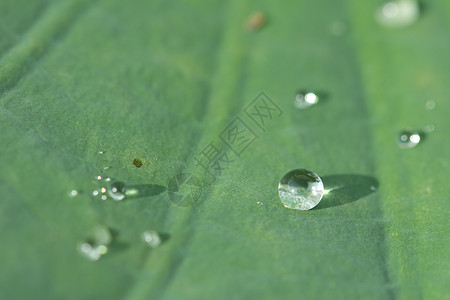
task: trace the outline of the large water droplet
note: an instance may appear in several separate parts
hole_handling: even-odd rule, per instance
[[[127,187],[126,186],[123,182],[117,181],[113,182],[112,182],[108,188],[108,193],[111,198],[117,201],[123,200],[125,198],[126,194]]]
[[[309,170],[303,169],[295,169],[284,175],[279,184],[278,189],[279,196],[281,201],[285,207],[300,210],[309,210],[316,206],[321,200],[324,193],[324,187],[321,178],[315,173]]]
[[[405,130],[401,131],[398,137],[398,143],[400,147],[405,148],[411,148],[415,147],[420,143],[421,139],[419,132],[408,130]]]
[[[391,27],[403,27],[411,25],[417,21],[419,17],[420,13],[420,9],[417,0],[398,0],[385,3],[381,8],[379,8],[375,14],[376,19],[380,25]]]
[[[150,230],[146,231],[144,231],[141,236],[143,241],[149,246],[152,248],[154,248],[158,247],[161,243],[161,238],[158,232]]]
[[[296,95],[294,104],[295,104],[296,107],[300,109],[305,109],[310,107],[318,103],[319,99],[319,98],[315,93],[309,92],[303,93],[305,92],[301,92]]]

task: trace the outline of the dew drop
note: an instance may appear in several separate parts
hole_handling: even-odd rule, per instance
[[[78,195],[78,191],[74,189],[75,190],[71,190],[69,193],[69,197],[73,197],[72,198],[77,196]]]
[[[376,11],[375,16],[376,19],[380,25],[388,27],[405,27],[411,25],[417,21],[419,17],[420,13],[419,5],[417,0],[396,0],[394,1],[389,1],[384,4]]]
[[[257,203],[259,206],[263,206],[265,204],[263,202],[259,201],[257,201]]]
[[[126,186],[123,182],[117,181],[113,182],[112,182],[108,189],[108,193],[111,198],[117,201],[123,200],[125,198],[126,194]]]
[[[376,187],[374,186],[370,186],[370,190],[372,191],[376,191]]]
[[[97,154],[103,154],[107,152],[103,150],[101,150],[97,152],[99,153]]]
[[[100,190],[100,191],[102,194],[106,193],[106,188],[102,187]]]
[[[434,131],[435,131],[435,125],[433,124],[427,124],[426,126],[425,124],[424,131],[426,133],[430,133]]]
[[[96,261],[100,259],[102,255],[106,254],[108,251],[108,247],[104,245],[95,245],[89,242],[83,242],[79,247],[79,251],[87,258],[92,261]]]
[[[99,190],[95,189],[97,190],[95,190],[92,192],[92,196],[94,196],[94,197],[98,195],[99,195]]]
[[[342,36],[348,31],[348,27],[347,24],[342,21],[336,21],[330,24],[330,32],[335,36]]]
[[[113,238],[112,234],[108,227],[104,226],[98,226],[94,228],[93,233],[94,239],[96,244],[103,245],[108,245],[112,242],[112,238]]]
[[[150,230],[146,230],[148,231],[144,231],[141,236],[142,240],[149,246],[152,248],[154,248],[158,247],[161,243],[161,238],[158,232]]]
[[[107,200],[107,196],[106,195],[102,195],[101,198],[103,200]]]
[[[427,101],[425,104],[425,108],[429,110],[433,110],[436,106],[436,105],[435,101],[431,100]]]
[[[419,133],[415,131],[406,130],[402,130],[404,131],[401,131],[398,137],[398,143],[400,147],[405,148],[413,148],[417,146],[420,143],[421,137]]]
[[[279,184],[278,189],[279,196],[281,201],[285,207],[300,210],[309,210],[316,206],[322,199],[324,192],[324,187],[321,178],[315,173],[309,170],[303,169],[295,169],[284,175]]]
[[[310,107],[318,103],[319,99],[319,98],[315,93],[309,92],[305,92],[307,93],[298,93],[295,98],[295,106],[300,109],[305,109]]]
[[[101,255],[103,255],[107,253],[108,251],[108,247],[104,245],[99,245],[98,247],[97,245],[97,249],[96,247],[98,253]]]
[[[101,180],[103,178],[101,177],[103,176],[100,175],[96,176],[97,181],[98,180]]]

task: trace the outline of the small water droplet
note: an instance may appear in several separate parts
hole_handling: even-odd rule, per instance
[[[370,186],[370,190],[372,191],[376,191],[376,187],[374,186]]]
[[[117,181],[116,181],[112,183],[111,184],[108,189],[108,193],[110,197],[117,201],[123,200],[125,198],[126,194],[126,186],[123,182]]]
[[[263,206],[265,204],[263,202],[259,201],[257,201],[257,203],[259,206]]]
[[[427,124],[426,126],[425,124],[424,131],[426,133],[430,133],[434,131],[435,131],[435,125],[433,124]]]
[[[310,107],[318,103],[319,99],[319,98],[315,93],[309,92],[304,92],[306,93],[300,92],[302,93],[298,93],[295,98],[295,106],[300,109],[305,109]]]
[[[158,232],[150,230],[146,231],[144,231],[141,236],[143,241],[149,246],[153,248],[154,248],[158,247],[161,243],[161,238]]]
[[[112,241],[113,237],[111,232],[108,227],[104,226],[98,226],[94,228],[93,233],[95,244],[104,245],[109,245]]]
[[[433,110],[436,106],[436,105],[435,101],[431,100],[427,101],[425,104],[425,108],[429,110]]]
[[[99,153],[97,154],[103,154],[107,152],[103,150],[101,150],[97,152]]]
[[[95,189],[97,190],[95,190],[92,192],[92,196],[94,196],[94,197],[98,195],[99,195],[99,190]]]
[[[279,196],[281,201],[285,207],[300,210],[309,210],[316,206],[322,199],[324,192],[324,187],[321,178],[315,173],[309,170],[303,169],[295,169],[284,175],[279,184],[278,189]]]
[[[110,177],[106,177],[104,180],[107,182],[110,182],[111,180],[111,178]]]
[[[69,193],[69,196],[72,197],[72,198],[77,196],[78,195],[78,191],[74,189],[75,190],[71,190]]]
[[[104,165],[103,170],[107,170],[111,168],[110,166],[105,166]]]
[[[398,137],[398,143],[400,147],[405,148],[411,148],[415,147],[420,143],[421,137],[419,133],[415,131],[406,130],[402,130],[404,131],[401,131]]]
[[[103,200],[107,200],[107,196],[106,195],[102,195],[101,198]]]
[[[103,176],[100,175],[96,176],[97,181],[98,180],[101,180],[103,178],[101,177]]]
[[[87,258],[92,261],[96,261],[100,259],[102,255],[106,254],[108,250],[107,246],[103,245],[94,245],[88,242],[83,242],[79,247],[79,251]]]
[[[348,27],[347,24],[342,21],[336,21],[330,24],[330,31],[333,35],[338,36],[342,36],[348,31]]]
[[[106,188],[102,187],[100,190],[100,191],[102,194],[106,193]]]
[[[383,6],[376,11],[375,16],[379,24],[384,26],[391,27],[403,27],[411,25],[417,21],[419,17],[420,13],[419,5],[417,0],[396,0],[394,1],[386,2]]]

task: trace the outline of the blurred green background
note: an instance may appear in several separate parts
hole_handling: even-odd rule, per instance
[[[394,28],[379,25],[373,14],[384,2],[351,0],[259,1],[178,0],[174,1],[1,0],[0,11],[0,299],[449,299],[448,195],[450,108],[450,2],[446,0],[421,0],[420,18],[410,26]],[[307,168],[349,186],[334,198],[325,196],[318,208],[307,212],[284,209],[277,195],[277,183],[286,172],[298,168]],[[204,183],[201,196],[194,206],[182,207],[173,204],[165,187],[176,174],[197,172],[196,156],[211,142],[225,151],[233,161],[213,182]],[[152,185],[164,191],[118,202],[109,199],[105,202],[91,196],[96,176],[106,174],[132,185]],[[239,157],[220,140],[221,132],[238,116],[259,136]],[[109,227],[115,236],[108,253],[94,263],[78,252],[78,244],[91,238],[93,229],[100,225]],[[273,117],[263,130],[254,124],[244,110],[263,90],[284,113]],[[396,142],[398,132],[406,128],[422,130],[429,123],[437,128],[412,149],[401,149]],[[323,93],[320,103],[304,111],[294,108],[295,93],[301,88]],[[152,229],[165,236],[161,245],[151,250],[140,238],[142,231]],[[379,185],[376,191],[364,193],[352,180],[368,178]],[[249,30],[248,21],[255,12],[263,12],[267,22]],[[434,110],[424,108],[430,99],[436,103]],[[68,195],[73,188],[80,192],[75,198]],[[132,163],[135,158],[144,163],[138,168]]]

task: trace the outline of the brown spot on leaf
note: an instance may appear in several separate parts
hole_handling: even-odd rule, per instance
[[[139,168],[143,165],[142,161],[138,159],[134,159],[133,161],[133,165],[134,165],[138,168]]]
[[[262,12],[255,12],[249,16],[246,21],[245,25],[248,31],[256,31],[260,29],[266,24],[267,20],[267,15]]]

